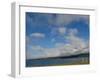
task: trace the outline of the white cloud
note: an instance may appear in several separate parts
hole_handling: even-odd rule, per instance
[[[70,42],[65,44],[63,43],[57,43],[56,42],[55,47],[51,48],[44,48],[40,46],[37,46],[33,45],[28,49],[27,54],[27,59],[30,59],[43,58],[51,57],[64,56],[76,55],[77,54],[89,52],[89,43],[85,41],[81,38],[77,36],[78,32],[78,30],[76,29],[69,29],[68,33],[69,31],[69,34],[65,37],[67,41],[68,41]]]
[[[50,48],[52,49],[48,48],[44,48],[39,46],[31,46],[31,48],[30,46],[31,50],[28,50],[26,54],[27,54],[27,59],[34,59],[41,58],[54,57],[61,55],[60,54],[59,50],[56,48]]]
[[[34,49],[32,45],[32,51],[27,52],[27,59],[35,59],[42,58],[53,57],[66,56],[74,55],[87,52],[89,51],[89,48],[80,49],[76,49],[72,46],[74,45],[68,44],[61,44],[61,47],[60,45],[54,48],[43,48],[39,46],[34,46]]]
[[[60,55],[61,54],[58,48],[53,48],[49,49],[45,49],[46,58],[47,57],[56,57]]]
[[[45,49],[39,46],[31,45],[33,46],[29,46],[27,49],[26,57],[27,56],[26,58],[29,59],[33,59],[46,57],[46,54],[44,53]]]
[[[29,36],[39,38],[44,38],[45,36],[45,34],[41,33],[33,33]]]
[[[72,46],[73,44],[73,47],[78,48],[84,48],[85,46],[85,42],[81,39],[79,37],[73,36],[68,36],[67,38],[69,41]]]
[[[66,34],[67,28],[63,26],[58,27],[52,28],[51,33],[53,35],[57,35],[62,36],[60,35],[64,36]]]
[[[76,29],[70,29],[69,35],[65,38],[68,40],[69,40],[70,44],[74,46],[73,47],[77,49],[81,49],[86,47],[86,42],[81,38],[77,36],[78,30]]]
[[[71,29],[68,29],[68,35],[70,36],[74,36],[78,34],[78,30],[75,28]]]
[[[59,27],[58,30],[59,33],[63,35],[64,34],[66,33],[66,28],[64,27]]]

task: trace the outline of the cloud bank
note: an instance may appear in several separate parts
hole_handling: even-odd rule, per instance
[[[55,47],[51,48],[45,48],[38,45],[33,45],[27,48],[30,48],[28,49],[27,50],[27,54],[26,52],[27,56],[27,59],[34,59],[43,58],[52,57],[67,56],[74,55],[82,53],[86,53],[89,52],[89,45],[88,41],[86,41],[83,39],[77,36],[78,32],[79,31],[75,28],[73,29],[68,29],[67,32],[68,30],[68,35],[66,36],[64,36],[67,42],[68,41],[70,42],[65,44],[63,43],[57,43],[56,42]],[[44,35],[43,34],[35,33],[33,34],[32,35],[32,36],[39,37],[44,37]],[[61,29],[61,34],[64,30],[65,32],[65,29]]]
[[[45,36],[45,34],[41,33],[33,33],[29,36],[33,37],[42,38],[46,37]]]

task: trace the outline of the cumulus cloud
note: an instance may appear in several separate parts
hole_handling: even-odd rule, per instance
[[[58,31],[60,34],[65,34],[66,32],[66,28],[64,27],[60,27],[59,26]]]
[[[60,54],[59,50],[55,48],[50,48],[52,49],[48,48],[44,48],[39,46],[31,46],[30,48],[31,50],[28,49],[26,55],[27,53],[26,57],[27,56],[26,58],[29,59],[36,59],[41,58],[54,57],[61,55]]]
[[[78,34],[78,30],[75,28],[71,29],[69,29],[68,32],[69,37],[70,36],[74,36]]]
[[[65,27],[67,25],[73,21],[76,21],[85,20],[85,21],[88,25],[89,19],[88,21],[89,17],[88,15],[83,15],[67,14],[68,15],[61,14],[57,15],[59,14],[45,14],[39,13],[33,14],[32,12],[32,14],[34,18],[30,17],[32,16],[27,16],[27,22],[31,25],[29,26],[28,27],[32,26],[30,27],[35,27],[37,24],[40,28],[42,26],[40,25],[45,25],[45,24],[51,27],[52,25],[51,35],[52,33],[53,39],[52,37],[51,42],[54,42],[54,47],[50,48],[45,48],[41,46],[33,44],[32,44],[33,39],[36,39],[37,42],[38,38],[40,40],[42,38],[46,37],[46,34],[37,32],[35,32],[31,34],[29,35],[31,36],[26,37],[26,44],[27,42],[26,47],[27,47],[26,54],[26,58],[28,59],[45,58],[49,57],[66,56],[75,55],[77,54],[89,52],[89,43],[83,39],[77,36],[77,34],[79,34],[77,29],[76,28],[72,28],[68,29]],[[57,36],[64,37],[64,39],[69,43],[56,43],[57,41],[56,42],[57,37],[56,39]]]
[[[86,47],[86,42],[81,38],[77,36],[78,30],[76,29],[70,29],[69,35],[65,38],[68,40],[69,40],[70,44],[74,46],[73,47],[77,49],[81,49],[85,47]]]
[[[45,52],[44,54],[45,49],[39,46],[33,45],[32,46],[28,46],[26,52],[26,59],[34,59],[47,57],[46,56]]]
[[[46,37],[45,36],[45,34],[41,33],[34,33],[30,34],[31,37],[42,38]]]
[[[74,55],[82,53],[88,53],[89,51],[89,43],[83,39],[77,36],[78,32],[78,30],[76,29],[69,29],[68,31],[68,35],[66,36],[65,37],[66,40],[69,41],[69,42],[65,44],[66,43],[56,43],[54,47],[52,48],[44,48],[40,46],[36,45],[38,46],[34,45],[32,45],[31,48],[28,49],[27,54],[27,59],[34,59],[41,58],[54,57],[63,56],[67,56]]]
[[[63,43],[60,44],[53,48],[45,48],[38,46],[32,46],[31,50],[32,48],[32,51],[27,52],[27,59],[35,59],[44,58],[53,57],[66,56],[74,55],[87,52],[89,51],[89,48],[77,49],[74,48],[73,45],[69,44],[61,44]]]
[[[63,26],[58,27],[52,28],[51,33],[53,35],[57,35],[61,36],[62,34],[62,36],[66,34],[67,28]]]

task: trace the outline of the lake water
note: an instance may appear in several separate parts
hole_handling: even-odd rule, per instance
[[[82,55],[69,57],[65,57],[61,58],[61,57],[56,58],[52,58],[38,59],[30,59],[26,60],[26,67],[33,67],[46,66],[53,66],[66,65],[78,65],[85,64],[89,64],[89,54],[86,54]]]

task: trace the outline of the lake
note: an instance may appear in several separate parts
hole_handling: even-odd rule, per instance
[[[69,56],[59,57],[49,58],[35,59],[30,59],[26,60],[26,67],[34,67],[47,66],[55,66],[68,65],[76,65],[87,64],[91,63],[89,61],[89,54],[80,54],[78,55]]]

